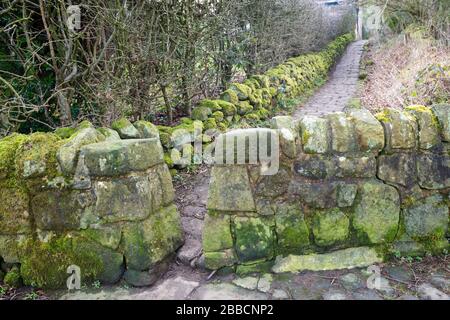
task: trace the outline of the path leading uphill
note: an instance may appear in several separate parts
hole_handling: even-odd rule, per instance
[[[359,76],[359,68],[364,46],[366,41],[362,40],[351,43],[331,73],[326,84],[321,87],[309,100],[303,107],[299,107],[293,114],[294,119],[306,115],[313,115],[320,116],[325,114],[343,110],[347,105],[350,99],[354,97],[357,91],[357,87]]]

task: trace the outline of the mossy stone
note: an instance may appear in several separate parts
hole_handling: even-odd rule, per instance
[[[206,121],[211,114],[212,114],[212,110],[210,108],[202,106],[198,106],[192,110],[192,119],[202,121]]]
[[[312,231],[313,231],[315,243],[320,246],[329,246],[334,245],[340,243],[344,241],[348,238],[349,234],[349,227],[350,223],[349,219],[344,212],[337,208],[327,210],[315,211],[313,214]]]
[[[357,145],[355,129],[350,117],[347,117],[345,113],[341,112],[335,112],[327,116],[328,122],[331,129],[331,147],[333,151],[342,153],[349,152],[353,152],[358,150]]]
[[[210,270],[216,270],[220,269],[224,267],[229,267],[234,265],[237,261],[235,254],[233,249],[227,249],[222,251],[216,252],[206,252],[204,253],[205,259],[205,267]]]
[[[183,233],[180,219],[176,206],[172,205],[162,209],[145,220],[140,222],[130,223],[126,224],[123,229],[123,236],[121,246],[123,252],[129,268],[139,271],[147,270],[167,257],[182,245],[183,241]]]
[[[237,104],[236,103],[237,111],[238,115],[243,116],[247,114],[252,112],[253,110],[253,105],[252,107],[248,101],[242,101]]]
[[[226,90],[220,95],[220,99],[224,101],[226,101],[232,103],[233,105],[237,105],[239,103],[239,99],[237,94],[235,91],[231,90]]]
[[[236,239],[236,251],[239,261],[243,262],[264,259],[270,260],[274,254],[274,231],[273,233],[274,222],[272,219],[268,218],[234,217],[234,232]]]
[[[27,234],[31,232],[31,221],[29,205],[29,196],[27,192],[22,189],[14,188],[0,188],[0,234],[6,235]]]
[[[378,182],[367,182],[362,185],[354,209],[354,214],[352,220],[353,227],[356,231],[361,244],[374,244],[392,242],[397,234],[398,228],[400,209],[400,201],[398,192],[395,188]]]
[[[15,133],[1,139],[0,140],[0,179],[5,179],[14,175],[15,171],[15,167],[16,153],[20,147],[28,138],[28,136],[20,134]]]
[[[112,123],[111,128],[117,131],[122,139],[137,139],[141,138],[140,132],[133,125],[128,119],[124,118],[120,118]]]
[[[377,152],[381,151],[384,147],[385,142],[384,131],[383,127],[379,121],[366,109],[350,110],[348,113],[354,126],[359,150],[365,152]]]
[[[404,210],[404,216],[405,230],[408,235],[413,238],[433,237],[440,238],[444,238],[448,228],[449,220],[449,213],[448,208],[441,195],[434,195],[416,202],[411,206]]]
[[[301,139],[302,137],[303,150],[307,153],[326,153],[328,150],[329,140],[329,136],[328,132],[329,122],[328,120],[313,116],[305,116],[299,120]]]
[[[408,106],[405,110],[414,116],[418,124],[419,136],[419,145],[420,149],[427,150],[431,149],[435,147],[440,144],[439,123],[436,117],[432,112],[431,109],[424,106]]]
[[[138,121],[134,123],[134,127],[139,131],[140,135],[140,137],[145,138],[155,138],[159,139],[159,131],[157,127],[150,122],[141,120]]]
[[[217,102],[221,108],[222,113],[223,111],[224,116],[234,116],[236,113],[237,112],[236,107],[235,105],[231,103],[226,101],[218,100],[218,102]]]
[[[438,121],[441,134],[442,140],[446,142],[450,142],[450,104],[446,103],[448,104],[437,104],[432,106],[432,110],[436,117]]]
[[[230,216],[214,216],[206,215],[203,230],[203,250],[206,252],[215,252],[221,251],[224,249],[229,249],[233,247],[233,240],[231,232],[231,223]]]
[[[302,253],[310,245],[309,236],[309,230],[304,218],[304,215],[302,211],[298,206],[292,205],[283,205],[277,206],[275,215],[276,223],[277,246],[277,252],[282,254],[291,253]]]

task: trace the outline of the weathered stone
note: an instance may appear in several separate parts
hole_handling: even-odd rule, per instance
[[[404,217],[405,229],[408,235],[412,237],[430,237],[443,238],[447,231],[449,220],[449,210],[441,195],[433,195],[412,205],[404,210]]]
[[[272,129],[287,129],[291,131],[297,136],[298,136],[297,124],[294,121],[292,117],[288,116],[275,116],[270,120],[270,124]]]
[[[351,152],[357,150],[357,145],[355,135],[355,130],[350,118],[345,115],[345,113],[339,112],[328,114],[327,118],[331,129],[331,147],[332,151],[339,152]]]
[[[294,162],[294,171],[304,177],[314,179],[322,179],[334,177],[345,178],[367,178],[374,177],[376,173],[376,162],[375,157],[363,157],[357,158],[353,157],[339,156],[306,155],[305,154],[298,157],[298,160]]]
[[[236,266],[236,274],[240,276],[259,273],[265,273],[270,272],[271,269],[273,265],[273,261],[259,260],[261,261],[252,262],[248,264],[240,264]]]
[[[315,243],[320,246],[329,246],[346,240],[349,234],[349,218],[339,209],[335,208],[330,210],[318,211],[314,212],[313,218],[312,229],[314,235]]]
[[[435,189],[443,189],[450,186],[450,156],[446,155],[428,154],[423,153],[417,156],[417,172],[418,176],[419,184],[422,188],[434,190]]]
[[[247,170],[246,166],[214,166],[211,173],[210,187],[208,191],[208,209],[212,210],[229,211],[256,211]]]
[[[122,119],[117,120],[112,123],[111,128],[117,131],[122,139],[137,139],[141,138],[140,132],[133,125],[129,120],[125,118],[120,118]]]
[[[217,270],[223,267],[232,266],[237,262],[237,260],[233,249],[227,249],[222,251],[216,252],[206,252],[204,253],[205,259],[205,267],[208,269],[213,270]]]
[[[213,216],[207,215],[205,218],[203,230],[203,251],[208,252],[220,251],[224,249],[229,249],[233,247],[233,241],[231,231],[231,222],[229,216]]]
[[[333,157],[333,167],[334,171],[333,175],[340,178],[367,178],[374,177],[376,173],[376,161],[375,157],[351,157],[342,156],[338,157]]]
[[[92,144],[82,148],[81,151],[84,155],[85,163],[89,171],[90,175],[97,176],[113,176],[122,175],[134,171],[143,171],[155,165],[163,163],[163,149],[158,139],[137,139],[135,140],[125,140]]]
[[[416,137],[417,125],[415,120],[409,113],[401,111],[394,109],[385,109],[382,114],[377,114],[377,118],[383,123],[385,130],[386,139],[387,143],[386,147],[389,149],[413,149],[416,145]]]
[[[309,245],[309,231],[303,213],[299,207],[294,205],[284,205],[278,207],[275,218],[276,220],[276,231],[278,243],[277,251],[283,253],[302,253]]]
[[[274,248],[273,221],[269,219],[257,218],[235,217],[234,223],[236,242],[236,252],[238,257],[241,262],[258,260],[259,259],[272,259],[274,252]]]
[[[146,139],[151,138],[155,138],[159,139],[159,132],[156,126],[151,123],[147,121],[139,120],[141,121],[137,121],[134,123],[134,127],[139,131],[139,136],[142,138]]]
[[[298,160],[294,162],[294,171],[301,176],[308,178],[315,179],[323,179],[334,174],[335,170],[333,163],[332,158],[320,155],[301,155]]]
[[[326,292],[323,296],[323,299],[326,300],[348,300],[347,296],[346,296],[345,292],[342,291],[338,289],[330,289],[330,290]]]
[[[298,196],[302,202],[314,208],[326,209],[336,207],[348,207],[352,205],[356,196],[357,190],[357,186],[354,184],[348,184],[343,182],[329,183],[331,182],[321,183],[313,183],[301,181],[292,181],[289,187],[290,194]]]
[[[93,128],[86,128],[79,131],[73,136],[70,139],[67,143],[60,147],[57,153],[57,159],[63,173],[69,175],[74,173],[77,164],[78,156],[80,150],[83,146],[104,141],[106,137]]]
[[[378,158],[378,170],[377,174],[378,178],[388,183],[397,184],[406,187],[413,185],[417,181],[416,174],[416,170],[415,155],[406,153],[396,153],[391,155],[380,155]]]
[[[175,193],[172,182],[172,177],[168,168],[166,164],[161,164],[150,170],[152,171],[150,172],[155,171],[158,176],[161,188],[162,194],[162,206],[166,206],[170,204],[174,201],[175,195]]]
[[[349,269],[360,267],[364,267],[384,261],[383,260],[374,248],[364,247],[359,247],[355,248],[351,248],[324,254],[313,254],[300,256],[290,255],[285,258],[278,259],[272,269],[274,273],[297,272],[307,270],[315,271]]]
[[[425,150],[430,149],[440,144],[439,127],[438,122],[431,109],[424,106],[411,106],[406,108],[406,111],[414,116],[418,124],[419,148]]]
[[[198,258],[201,256],[202,252],[202,244],[200,240],[189,238],[187,238],[183,246],[178,250],[177,255],[177,260],[183,264],[187,266],[194,266],[196,263]]]
[[[80,222],[83,211],[88,207],[93,205],[95,202],[94,195],[90,192],[66,191],[51,190],[38,193],[31,201],[31,207],[36,225],[40,230],[62,231],[69,230],[76,230],[80,228]]]
[[[367,152],[377,152],[382,150],[385,142],[383,126],[381,124],[368,110],[364,109],[352,109],[348,114],[351,118],[354,125],[358,144],[360,151]]]
[[[297,151],[297,144],[295,135],[292,130],[286,129],[280,129],[279,131],[280,145],[282,153],[287,157],[292,159],[296,157]]]
[[[432,110],[436,117],[439,123],[440,128],[443,141],[450,142],[450,104],[438,104],[433,106],[432,105]]]
[[[354,229],[356,230],[361,242],[370,243],[379,243],[392,241],[397,233],[398,227],[400,207],[400,201],[398,192],[394,187],[388,186],[381,183],[369,182],[362,185],[360,192],[360,196],[354,209],[353,224]]]
[[[156,264],[162,261],[170,255],[183,244],[183,232],[181,226],[179,215],[175,206],[171,205],[152,215],[147,219],[141,222],[129,223],[123,227],[123,236],[121,246],[127,263],[127,267],[139,271],[148,270]]]
[[[303,146],[303,150],[307,153],[325,153],[328,151],[329,137],[328,131],[329,123],[327,119],[325,119],[313,116],[305,116],[299,120],[299,123],[302,141]]]
[[[9,234],[25,234],[31,232],[31,225],[29,213],[29,196],[25,191],[13,188],[0,188],[0,234],[8,235]]]
[[[255,291],[251,291],[240,287],[235,286],[229,283],[208,283],[197,288],[191,299],[198,300],[266,300],[267,296],[263,293]]]
[[[249,276],[249,277],[242,278],[238,278],[232,281],[234,284],[245,289],[251,290],[255,290],[257,288],[259,279],[257,277],[253,277]]]
[[[102,220],[110,222],[125,221],[133,221],[145,219],[153,212],[157,211],[162,206],[162,191],[157,176],[142,176],[133,174],[125,178],[115,178],[111,180],[103,181],[96,181],[94,184],[94,190],[96,197],[95,212]]]
[[[288,191],[288,183],[286,182],[290,180],[289,168],[281,167],[276,174],[273,175],[261,176],[255,189],[255,195],[258,196],[273,198],[280,196],[284,194]]]

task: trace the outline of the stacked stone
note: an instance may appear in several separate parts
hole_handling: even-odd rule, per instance
[[[365,109],[353,109],[320,117],[306,116],[294,122],[291,117],[276,117],[272,119],[272,132],[280,137],[280,167],[277,174],[265,176],[260,174],[261,165],[239,164],[215,165],[212,170],[208,201],[208,215],[205,222],[203,241],[206,266],[211,269],[237,266],[242,269],[251,270],[271,263],[276,256],[296,255],[309,256],[308,261],[319,261],[334,264],[342,252],[342,259],[352,259],[358,266],[372,263],[394,251],[421,253],[426,251],[439,252],[449,247],[445,238],[449,220],[450,161],[449,147],[450,105],[442,105],[431,108],[411,107],[403,111],[389,109],[375,117]],[[333,252],[328,260],[309,255]],[[238,134],[249,135],[247,129]],[[260,132],[266,129],[248,129]],[[237,135],[233,132],[223,135]]]
[[[170,173],[163,159],[163,150],[157,135],[158,131],[149,123],[140,121],[133,124],[123,119],[113,124],[114,130],[105,128],[96,129],[86,122],[61,139],[62,130],[53,134],[13,135],[0,141],[0,158],[9,162],[10,166],[0,168],[4,179],[0,185],[0,261],[5,271],[18,273],[24,284],[42,287],[61,287],[66,285],[67,269],[70,265],[80,266],[82,282],[99,280],[103,283],[115,283],[123,277],[131,285],[150,285],[165,271],[168,261],[184,240],[178,212],[174,204],[174,193]]]

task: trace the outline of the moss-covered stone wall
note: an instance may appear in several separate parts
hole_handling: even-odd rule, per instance
[[[180,125],[174,127],[158,126],[162,144],[166,151],[166,162],[170,168],[181,168],[186,166],[183,162],[175,163],[170,159],[177,159],[182,156],[184,146],[189,142],[194,142],[192,135],[194,122],[199,123],[202,129],[203,135],[204,150],[217,135],[231,128],[248,128],[256,126],[265,126],[265,122],[275,115],[290,113],[291,109],[298,105],[298,101],[307,97],[318,87],[325,82],[329,70],[343,53],[348,45],[354,38],[354,34],[346,34],[335,39],[321,52],[307,54],[291,58],[282,64],[270,69],[262,75],[253,75],[241,83],[230,83],[225,91],[221,93],[217,99],[204,99],[193,110],[191,119],[185,118]],[[182,139],[175,140],[171,137],[174,131],[185,132],[179,135]],[[191,133],[191,137],[189,141],[189,133]]]
[[[432,107],[412,106],[403,111],[388,109],[375,116],[365,109],[353,109],[321,117],[307,116],[295,121],[289,116],[274,117],[271,121],[273,134],[280,138],[280,165],[276,175],[260,175],[261,165],[239,164],[215,165],[212,170],[208,201],[208,209],[203,236],[203,245],[206,266],[211,269],[236,268],[238,272],[249,271],[272,266],[276,272],[361,266],[383,260],[392,254],[406,254],[441,253],[449,248],[448,242],[450,174],[450,105],[437,105]],[[248,135],[250,130],[259,131],[268,129],[248,129],[224,135]]]
[[[123,277],[130,285],[150,285],[164,272],[172,255],[183,242],[183,234],[177,209],[174,204],[174,192],[170,174],[163,158],[163,150],[158,137],[158,131],[149,123],[140,121],[133,125],[127,121],[121,120],[113,125],[114,129],[102,128],[95,129],[90,123],[84,122],[76,129],[61,129],[53,133],[36,133],[29,135],[14,134],[0,140],[0,262],[6,285],[18,286],[22,284],[48,288],[64,287],[69,276],[66,269],[71,265],[80,266],[83,285],[99,280],[105,284],[115,283]]]

